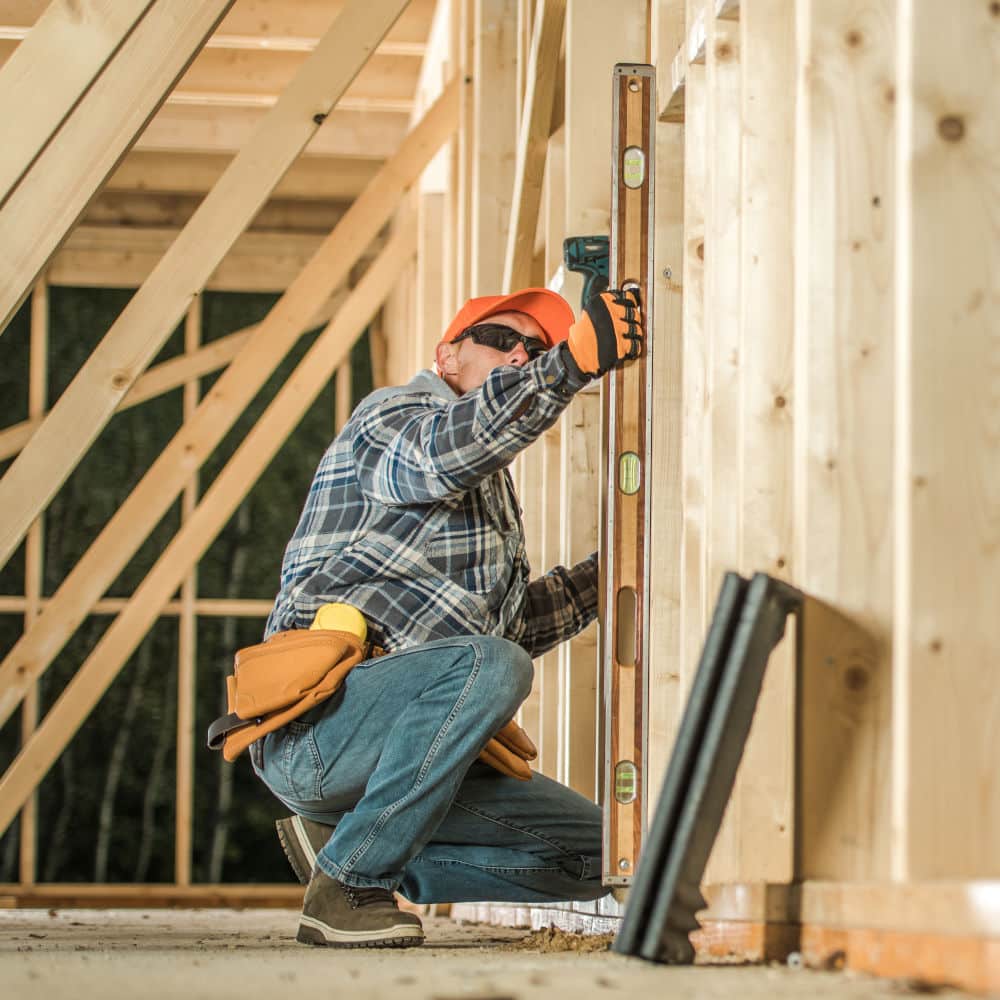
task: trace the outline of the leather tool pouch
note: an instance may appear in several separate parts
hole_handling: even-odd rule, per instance
[[[537,758],[537,750],[527,733],[512,719],[488,743],[480,754],[480,759],[501,773],[522,780],[531,780],[531,771],[527,763]]]
[[[365,657],[365,649],[357,636],[345,631],[301,629],[277,633],[262,643],[236,651],[234,674],[226,678],[229,713],[213,722],[208,731],[208,746],[212,749],[222,749],[226,761],[232,761],[253,742],[296,718],[331,696],[339,687],[350,670]]]

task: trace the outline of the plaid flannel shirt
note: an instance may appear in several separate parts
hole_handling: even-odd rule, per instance
[[[521,513],[507,468],[513,458],[555,422],[582,383],[565,362],[563,344],[521,368],[506,365],[493,371],[480,389],[458,397],[442,379],[428,369],[417,374],[407,385],[375,391],[362,401],[320,462],[296,530],[284,553],[280,588],[265,633],[308,627],[319,605],[335,600],[353,605],[365,615],[372,640],[390,651],[460,634],[500,635],[518,643],[534,658],[580,631],[597,616],[597,553],[571,568],[557,567],[538,579],[530,580]]]

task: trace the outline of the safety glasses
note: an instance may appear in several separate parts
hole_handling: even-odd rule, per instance
[[[530,361],[546,353],[547,347],[539,339],[526,336],[509,327],[500,324],[482,323],[468,328],[455,338],[454,344],[468,337],[476,344],[506,353],[512,352],[519,343],[523,346]]]

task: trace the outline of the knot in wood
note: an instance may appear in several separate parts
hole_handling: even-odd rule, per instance
[[[129,385],[130,381],[128,374],[124,372],[115,372],[111,379],[111,384],[114,390],[121,390],[125,388]]]
[[[858,48],[863,42],[864,38],[862,33],[856,29],[848,32],[845,39],[847,46],[851,48]]]
[[[965,134],[965,124],[963,118],[957,115],[949,115],[941,118],[938,123],[938,131],[940,136],[945,140],[951,142],[956,142],[961,140]]]
[[[846,671],[844,677],[844,681],[848,690],[856,692],[864,689],[868,683],[868,672],[863,668],[859,666],[853,666]]]
[[[786,407],[786,398],[782,395],[776,395],[774,402],[776,407],[780,409]]]
[[[326,119],[327,115],[324,113],[317,113],[313,115],[312,121],[317,125],[322,125]]]

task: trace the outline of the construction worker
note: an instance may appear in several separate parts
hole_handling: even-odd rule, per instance
[[[584,629],[597,613],[597,555],[530,580],[520,510],[506,466],[553,424],[580,388],[641,351],[641,315],[633,294],[611,290],[589,299],[578,321],[563,298],[541,288],[471,300],[463,306],[435,348],[435,371],[423,370],[404,386],[376,390],[360,403],[319,464],[297,527],[284,555],[280,587],[266,634],[309,626],[320,605],[336,600],[361,610],[377,654],[356,665],[333,697],[249,747],[255,771],[295,816],[278,824],[282,843],[299,875],[308,881],[297,940],[336,946],[409,946],[424,941],[420,918],[397,908],[394,889],[413,902],[591,900],[601,896],[601,813],[595,803],[537,772],[527,782],[498,772],[476,758],[495,734],[511,720],[532,687],[533,659]]]

